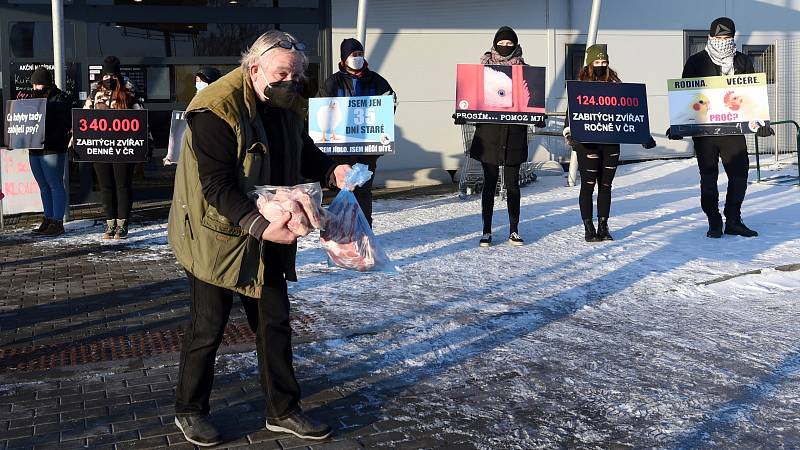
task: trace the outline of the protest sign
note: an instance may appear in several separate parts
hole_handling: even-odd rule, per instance
[[[768,124],[770,119],[766,73],[678,79],[668,79],[670,122],[670,133],[683,136],[704,136],[754,133],[761,126]]]
[[[4,113],[4,141],[9,149],[42,149],[45,136],[45,120],[47,99],[12,100],[6,101]]]
[[[0,147],[0,179],[2,183],[3,203],[2,214],[7,215],[31,212],[42,212],[43,210],[39,187],[32,173],[27,149],[11,150]]]
[[[320,149],[326,153],[333,155],[380,155],[394,152],[394,96],[362,96],[360,97],[332,97],[312,98],[309,102],[309,134]]]
[[[645,84],[575,81],[567,81],[568,103],[568,121],[573,140],[582,143],[627,143],[643,144],[650,140],[650,136],[646,89]]]
[[[545,68],[519,65],[501,65],[457,64],[455,117],[462,118],[472,123],[529,124],[544,120],[545,104]]]
[[[11,82],[11,94],[9,98],[14,100],[27,99],[33,98],[33,87],[31,81],[32,75],[36,68],[42,66],[53,73],[55,66],[49,63],[27,62],[24,63],[16,62],[11,64],[10,76]],[[73,99],[77,98],[79,77],[78,63],[65,63],[66,86],[58,86],[69,98]]]
[[[142,162],[147,160],[148,147],[147,118],[147,110],[89,109],[73,109],[73,132],[76,161],[85,162]]]
[[[185,116],[185,111],[173,111],[171,116],[170,127],[170,131],[168,143],[168,150],[167,155],[164,161],[165,164],[174,164],[178,162],[180,154],[182,142],[188,125]]]

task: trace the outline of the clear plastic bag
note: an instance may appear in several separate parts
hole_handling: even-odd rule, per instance
[[[327,227],[321,232],[320,240],[329,257],[329,263],[343,268],[362,272],[373,271],[394,272],[395,268],[391,265],[391,261],[378,243],[376,238],[357,202],[353,192],[347,189],[342,189],[327,209]],[[366,165],[356,164],[346,177],[345,185],[350,188],[362,185],[371,178],[372,172],[368,170]]]
[[[321,206],[322,192],[320,184],[316,182],[289,186],[258,186],[250,193],[250,197],[254,199],[259,212],[270,222],[277,220],[286,212],[292,213],[287,228],[298,236],[305,236],[315,229],[324,229],[327,215]]]

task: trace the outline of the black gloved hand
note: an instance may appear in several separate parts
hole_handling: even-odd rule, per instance
[[[651,136],[648,142],[643,144],[642,145],[643,148],[647,149],[651,149],[657,146],[656,142],[652,136]]]
[[[682,140],[684,137],[681,135],[671,133],[671,128],[672,127],[668,128],[666,132],[666,136],[671,140]]]
[[[771,126],[767,125],[766,125],[759,127],[755,134],[759,137],[768,137],[774,135],[775,135],[775,133]]]
[[[467,123],[465,118],[461,117],[459,117],[455,114],[453,114],[452,117],[454,120],[454,124],[457,125],[464,125]]]

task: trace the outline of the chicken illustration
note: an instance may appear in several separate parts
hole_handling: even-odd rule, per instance
[[[325,133],[330,132],[330,139],[331,141],[339,139],[334,132],[342,120],[342,112],[339,107],[338,103],[333,99],[327,106],[320,108],[317,112],[317,122],[322,134],[321,140],[324,142],[328,140]]]
[[[745,93],[731,91],[727,91],[724,97],[724,105],[731,111],[739,114],[739,117],[746,118],[760,118],[765,119],[769,117],[768,104],[756,101]]]
[[[740,95],[733,91],[727,91],[724,97],[724,103],[727,108],[733,111],[737,111],[741,108],[744,101],[744,98]]]
[[[484,66],[484,102],[485,106],[490,107],[509,108],[513,106],[512,91],[512,78],[504,73],[489,66]]]
[[[709,98],[705,95],[701,93],[698,93],[693,96],[691,101],[689,104],[690,108],[681,113],[678,117],[671,119],[671,124],[688,124],[707,123],[709,112],[711,106]]]

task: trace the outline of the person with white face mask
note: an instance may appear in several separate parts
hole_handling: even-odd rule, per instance
[[[213,67],[202,67],[195,75],[195,84],[196,92],[199,92],[210,84],[217,80],[222,76],[221,72],[217,69]]]
[[[692,138],[699,168],[701,191],[700,201],[702,209],[707,216],[709,225],[706,235],[710,238],[721,238],[724,234],[755,237],[759,234],[745,225],[741,218],[741,207],[746,193],[749,164],[746,141],[744,135],[726,135],[724,136],[701,136]],[[734,39],[735,33],[735,23],[728,17],[719,17],[712,22],[709,31],[709,38],[705,49],[689,57],[683,69],[682,78],[704,77],[756,73],[752,60],[745,54],[737,51]],[[723,213],[726,218],[724,232],[722,216],[719,211],[718,168],[720,158],[728,179],[728,184],[725,205]],[[775,133],[770,126],[762,126],[756,131],[758,136],[765,137]],[[683,137],[669,132],[668,128],[667,135],[669,139],[679,140]]]
[[[379,74],[369,69],[368,64],[364,57],[364,47],[357,39],[347,38],[342,41],[340,48],[340,56],[339,71],[328,78],[320,90],[318,97],[340,97],[393,95],[396,107],[397,101],[396,94],[387,81]],[[372,185],[376,168],[378,156],[372,155],[362,156],[333,156],[334,160],[342,164],[350,164],[361,163],[366,164],[373,173],[373,178],[361,187],[357,187],[354,191],[355,196],[371,227],[372,224]]]

